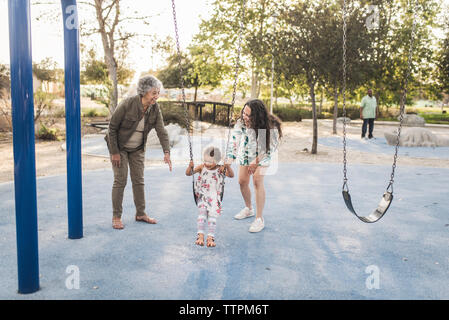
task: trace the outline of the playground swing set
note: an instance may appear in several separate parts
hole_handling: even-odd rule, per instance
[[[38,239],[37,214],[36,174],[35,162],[34,111],[32,73],[31,34],[30,0],[8,0],[12,116],[13,130],[14,176],[18,273],[18,292],[24,294],[36,292],[39,288]],[[79,239],[83,237],[81,146],[79,31],[77,5],[76,0],[61,0],[64,28],[65,92],[67,164],[68,239]],[[401,107],[400,120],[390,182],[376,210],[368,216],[359,216],[354,209],[348,187],[346,149],[346,122],[343,123],[343,183],[342,192],[344,201],[349,211],[365,223],[373,223],[382,218],[390,206],[393,198],[393,186],[407,87],[412,65],[413,42],[416,29],[416,11],[413,7],[414,18],[408,60],[408,67],[401,99]],[[240,30],[238,37],[237,53],[231,107],[231,117],[228,117],[228,130],[227,147],[229,144],[231,121],[235,101],[241,49],[246,0],[241,0]],[[180,60],[181,56],[175,5],[175,1],[171,0],[172,4],[182,92],[182,103],[188,128],[191,124],[184,90],[183,73]],[[347,5],[345,0],[343,6],[343,115],[346,120],[346,23]],[[190,159],[193,160],[192,143],[190,133],[188,133]],[[194,188],[194,175],[192,175],[194,200],[197,201]]]

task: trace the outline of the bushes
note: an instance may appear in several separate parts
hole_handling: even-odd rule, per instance
[[[166,125],[172,123],[178,124],[179,125],[184,128],[188,127],[187,126],[187,122],[186,124],[184,109],[180,103],[176,103],[172,101],[158,101],[158,106],[159,104],[164,120],[164,124]],[[192,120],[193,119],[193,115],[190,115]]]
[[[157,101],[160,107],[162,112],[165,124],[176,123],[185,129],[187,126],[185,112],[181,104],[173,101]],[[227,107],[220,106],[216,106],[216,112],[215,123],[226,126],[228,125],[227,112]],[[207,103],[202,109],[202,121],[213,123],[213,106]],[[194,106],[189,106],[189,116],[191,121],[199,119],[199,114],[195,114],[196,112]],[[234,105],[234,119],[240,116],[240,113],[242,108]]]
[[[59,141],[60,140],[58,136],[59,132],[59,130],[55,128],[50,128],[43,124],[41,124],[36,136],[38,139],[55,141]]]
[[[109,114],[108,109],[104,107],[105,108],[100,109],[96,108],[88,108],[82,109],[81,116],[84,117],[107,117]]]
[[[273,109],[273,113],[279,117],[282,121],[302,121],[303,115],[304,117],[304,112],[305,110],[289,107],[274,107]]]
[[[35,109],[34,118],[35,123],[39,118],[42,115],[46,115],[51,113],[54,107],[53,100],[57,97],[53,94],[49,93],[39,90],[34,93],[34,105]]]
[[[282,105],[273,107],[273,113],[279,117],[283,121],[302,121],[302,119],[312,119],[312,111],[311,106],[300,104],[294,105],[293,107],[289,104]],[[159,101],[164,118],[165,123],[177,123],[185,128],[185,118],[184,111],[181,104],[170,101]],[[399,109],[394,107],[386,108],[384,107],[379,110],[378,120],[396,121],[399,114]],[[428,123],[449,123],[449,114],[424,114],[419,114],[424,117]],[[346,116],[354,120],[360,119],[360,107],[356,104],[346,104]],[[227,112],[226,108],[217,106],[216,113],[216,124],[227,125]],[[321,113],[317,115],[317,119],[333,119],[333,104],[325,104],[322,109]],[[212,105],[206,105],[203,109],[202,115],[203,121],[212,122],[212,113],[213,115]],[[243,106],[234,106],[234,111],[233,120],[239,117]],[[191,106],[189,112],[191,120],[199,118],[199,115],[195,115],[195,108]],[[343,112],[341,103],[338,110],[337,117],[343,117]],[[407,108],[408,113],[418,111],[411,108]]]

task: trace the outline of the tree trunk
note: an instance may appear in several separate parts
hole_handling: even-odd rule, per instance
[[[259,73],[253,69],[252,74],[251,92],[251,99],[255,99],[258,98],[258,94],[259,90],[258,88],[259,78]]]
[[[309,82],[310,94],[312,105],[313,126],[313,140],[312,145],[311,154],[317,154],[317,149],[318,131],[317,114],[316,105],[315,86],[315,82]]]
[[[196,102],[197,100],[197,98],[198,86],[195,86],[194,97],[193,101]]]
[[[107,26],[103,12],[104,8],[102,6],[104,1],[100,0],[95,0],[95,5],[96,11],[97,21],[99,25],[99,33],[100,33],[104,51],[105,58],[105,62],[107,66],[109,74],[109,78],[112,86],[110,94],[110,98],[109,109],[112,114],[117,106],[118,100],[118,92],[117,69],[117,64],[114,55],[115,44],[114,37],[114,32],[115,28],[119,21],[118,18],[119,10],[118,6],[120,2],[113,3],[112,6],[115,5],[117,6],[117,11],[116,15],[115,20],[112,26],[109,26],[110,30],[106,30]]]
[[[337,86],[335,86],[334,89],[334,101],[333,118],[333,134],[337,134],[337,126],[338,108],[338,99],[339,95]]]
[[[117,65],[114,58],[112,63],[108,63],[108,67],[109,75],[112,85],[112,89],[110,93],[110,106],[111,114],[114,112],[117,106],[118,102],[118,90],[117,69]],[[107,58],[106,61],[108,60]]]
[[[289,99],[290,105],[293,109],[294,106],[293,99],[292,100],[292,95],[289,95]]]
[[[275,92],[275,99],[274,106],[276,106],[277,108],[278,102],[278,91],[276,87]]]
[[[323,94],[324,89],[321,90],[320,102],[318,110],[319,115],[323,114],[322,113],[322,107],[323,103],[324,93]]]

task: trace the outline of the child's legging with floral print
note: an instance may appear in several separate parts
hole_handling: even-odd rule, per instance
[[[204,234],[205,233],[206,225],[207,222],[208,230],[207,236],[215,237],[216,223],[217,218],[213,217],[208,214],[208,210],[203,206],[199,206],[199,214],[197,220],[198,233],[200,233]]]

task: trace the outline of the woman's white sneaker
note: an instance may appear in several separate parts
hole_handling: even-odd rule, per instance
[[[246,207],[240,211],[240,212],[233,217],[238,220],[239,220],[254,216],[254,212],[253,209],[248,209],[250,208]]]
[[[251,225],[249,229],[249,232],[260,232],[263,228],[264,230],[264,222],[263,218],[256,218],[254,222]]]

